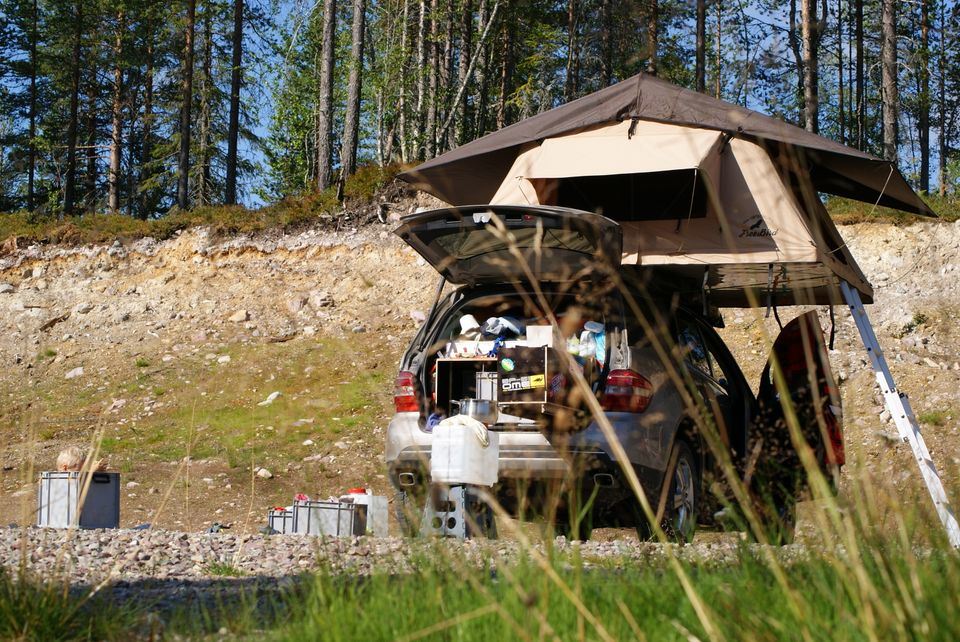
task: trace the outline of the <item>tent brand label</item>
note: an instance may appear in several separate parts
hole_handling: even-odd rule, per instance
[[[741,230],[738,236],[740,238],[762,238],[773,237],[778,233],[778,229],[771,230],[767,225],[761,215],[757,214],[747,219],[741,226]]]
[[[502,379],[501,384],[502,390],[508,392],[515,391],[519,391],[545,387],[545,374],[516,377]]]

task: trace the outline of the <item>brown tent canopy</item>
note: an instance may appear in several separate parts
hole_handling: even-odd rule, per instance
[[[448,152],[402,174],[400,178],[455,206],[490,202],[500,187],[520,150],[526,144],[539,142],[546,138],[601,124],[628,120],[651,121],[719,131],[729,138],[740,138],[759,144],[784,167],[809,180],[816,191],[845,197],[921,214],[934,214],[913,191],[893,164],[819,136],[766,115],[701,94],[644,74],[640,74],[607,88],[510,126]]]

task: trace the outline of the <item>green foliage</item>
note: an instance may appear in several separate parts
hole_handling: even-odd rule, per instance
[[[135,619],[130,609],[122,609],[109,601],[95,596],[89,590],[83,591],[71,590],[69,584],[53,580],[44,582],[25,573],[16,574],[0,566],[0,639],[45,642],[79,640],[114,640],[128,639],[134,631]]]
[[[920,423],[939,427],[943,427],[951,416],[951,412],[943,410],[935,410],[919,414],[918,419]]]

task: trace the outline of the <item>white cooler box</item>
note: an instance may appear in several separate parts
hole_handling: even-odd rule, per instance
[[[86,529],[119,528],[120,498],[120,474],[115,472],[97,472],[91,473],[43,471],[40,476],[37,513],[37,525],[41,527],[62,528],[78,527]],[[82,506],[79,500],[89,475],[90,480]]]

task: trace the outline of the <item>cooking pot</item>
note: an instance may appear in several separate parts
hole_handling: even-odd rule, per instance
[[[459,409],[459,414],[468,416],[481,422],[486,425],[495,424],[499,416],[499,412],[496,400],[480,399],[463,399],[455,402]]]

